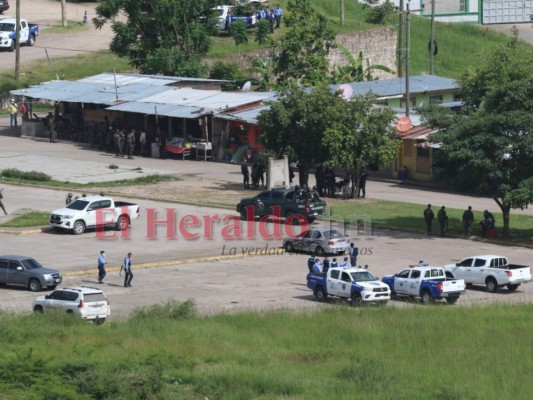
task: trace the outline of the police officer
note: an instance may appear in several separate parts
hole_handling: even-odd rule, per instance
[[[65,204],[68,206],[73,200],[73,195],[72,193],[68,193],[66,197]]]
[[[246,159],[243,159],[242,163],[241,164],[241,172],[243,176],[243,185],[244,189],[248,189],[250,188],[249,181],[250,176],[248,167]]]

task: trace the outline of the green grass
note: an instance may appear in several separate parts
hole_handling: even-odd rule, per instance
[[[159,175],[157,174],[142,176],[132,179],[127,179],[110,181],[81,183],[55,180],[45,174],[34,171],[25,172],[15,169],[0,170],[0,181],[5,183],[26,184],[32,184],[44,187],[79,189],[88,188],[104,188],[120,186],[146,185],[169,181],[177,181],[182,179],[175,175]],[[139,168],[135,168],[131,171],[143,171]],[[113,164],[108,167],[112,168]]]
[[[81,78],[115,70],[118,72],[130,72],[135,70],[128,63],[127,59],[121,58],[107,51],[101,51],[99,52],[89,52],[69,58],[55,58],[51,61],[52,65],[52,69],[50,69],[47,62],[42,60],[24,64],[21,68],[20,79],[17,83],[14,78],[14,71],[8,72],[0,73],[0,93],[19,88],[27,87],[56,79],[56,72],[59,79],[72,80],[81,79]]]
[[[67,27],[63,27],[61,24],[55,25],[45,29],[46,34],[55,34],[72,33],[76,33],[82,31],[88,30],[89,28],[93,29],[91,25],[76,21],[68,21]]]
[[[248,313],[195,318],[187,307],[175,314],[160,314],[154,318],[134,317],[125,322],[108,322],[101,326],[92,325],[63,314],[23,315],[0,314],[0,343],[3,355],[0,361],[0,389],[4,398],[47,399],[244,399],[430,399],[527,399],[533,389],[530,373],[533,366],[533,351],[528,334],[533,328],[532,305],[489,306],[485,307],[436,306],[399,309],[395,307],[372,307],[359,309],[333,304],[325,310],[313,312],[267,312],[260,314]]]
[[[340,216],[347,221],[363,218],[371,224],[373,228],[401,229],[401,230],[425,233],[426,228],[423,216],[424,205],[382,200],[366,200],[350,201],[345,204],[333,205],[331,211],[331,216]],[[498,238],[512,243],[516,242],[520,243],[533,244],[533,217],[513,214],[512,209],[510,220],[511,236],[507,238]],[[446,207],[447,215],[449,219],[448,235],[459,236],[463,235],[464,230],[460,222],[464,210],[450,208]],[[481,235],[479,223],[482,218],[483,210],[473,208],[475,219],[472,229],[473,235]],[[496,220],[496,232],[502,231],[503,221],[501,213],[495,212],[493,214]],[[441,231],[436,217],[433,222],[433,232],[437,234]],[[435,217],[441,205],[434,204],[433,208]]]
[[[50,217],[50,213],[48,213],[37,211],[32,211],[16,217],[11,220],[0,225],[0,227],[20,228],[40,226],[47,225]]]

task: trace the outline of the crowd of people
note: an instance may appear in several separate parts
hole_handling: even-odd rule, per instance
[[[307,265],[310,273],[327,273],[330,268],[346,268],[357,267],[357,258],[359,253],[357,248],[353,242],[350,244],[349,257],[344,257],[343,261],[339,262],[337,260],[335,257],[330,261],[327,255],[324,255],[322,260],[318,257],[313,254],[308,258]],[[365,268],[369,268],[366,265]]]
[[[481,235],[491,239],[495,238],[495,219],[492,213],[487,210],[483,211],[483,218],[480,222],[481,231]],[[471,206],[469,206],[463,213],[460,221],[463,227],[464,235],[467,237],[471,235],[472,231],[472,227],[475,221],[475,217]],[[445,206],[442,206],[437,214],[437,218],[440,229],[440,236],[443,237],[448,230],[448,218]],[[432,228],[433,220],[435,217],[431,204],[428,204],[423,213],[423,217],[426,225],[426,231],[427,235],[432,235]]]

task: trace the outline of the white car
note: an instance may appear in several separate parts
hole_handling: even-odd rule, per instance
[[[55,290],[48,295],[36,297],[33,301],[32,309],[36,313],[42,313],[53,310],[59,310],[78,315],[87,320],[91,320],[98,324],[102,324],[110,315],[109,301],[101,290],[89,287],[82,286],[80,287],[64,288]]]

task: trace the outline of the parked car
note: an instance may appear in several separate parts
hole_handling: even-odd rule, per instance
[[[528,282],[532,280],[531,270],[530,266],[510,264],[506,257],[495,255],[481,255],[466,258],[455,264],[444,265],[444,268],[447,274],[451,274],[453,277],[464,279],[467,285],[486,285],[487,291],[492,292],[497,292],[502,286],[507,286],[508,290],[512,292],[516,291],[520,284]]]
[[[293,224],[298,223],[302,218],[311,223],[315,220],[317,216],[325,214],[326,206],[326,202],[320,199],[309,200],[298,197],[294,189],[272,189],[274,190],[263,191],[254,197],[244,198],[237,204],[236,209],[242,220],[252,220],[259,217],[264,217],[271,216],[275,218],[284,218]]]
[[[0,284],[4,284],[25,287],[32,291],[39,291],[43,288],[55,289],[62,281],[62,276],[60,272],[54,269],[44,267],[34,259],[30,257],[17,255],[4,255],[0,257]]]
[[[10,8],[8,0],[0,0],[0,14],[4,13],[6,11]]]
[[[16,18],[6,18],[1,20],[0,21],[0,49],[7,49],[14,52],[16,44]],[[39,33],[39,25],[29,23],[24,19],[20,19],[20,44],[22,45],[33,46]]]
[[[102,290],[90,287],[80,286],[81,287],[64,288],[58,289],[47,295],[36,297],[33,301],[32,308],[35,313],[42,313],[53,310],[58,310],[77,315],[87,320],[90,320],[101,325],[110,315],[110,309],[109,302]]]
[[[461,279],[456,279],[448,277],[443,268],[430,266],[427,264],[421,264],[417,266],[412,266],[396,274],[384,276],[381,280],[390,287],[393,297],[405,296],[415,298],[420,298],[423,304],[433,303],[438,300],[445,299],[448,304],[454,304],[465,291],[465,282]]]
[[[351,299],[352,305],[357,306],[367,303],[375,303],[385,305],[391,297],[391,291],[385,283],[381,282],[365,269],[355,268],[330,268],[327,273],[309,273],[307,276],[307,287],[312,290],[315,297],[319,302],[323,302],[327,301],[328,296],[334,296],[346,299]]]
[[[319,256],[323,256],[326,254],[345,254],[350,248],[349,237],[344,235],[339,231],[334,229],[319,228],[315,228],[304,231],[296,237],[291,237],[283,239],[283,246],[286,251],[291,252],[310,252]]]
[[[84,233],[87,228],[98,227],[112,226],[120,231],[124,231],[129,227],[131,220],[139,218],[140,210],[137,204],[121,201],[115,201],[111,198],[100,196],[88,196],[76,200],[69,204],[64,208],[52,211],[48,224],[57,230],[67,230],[77,235]]]

